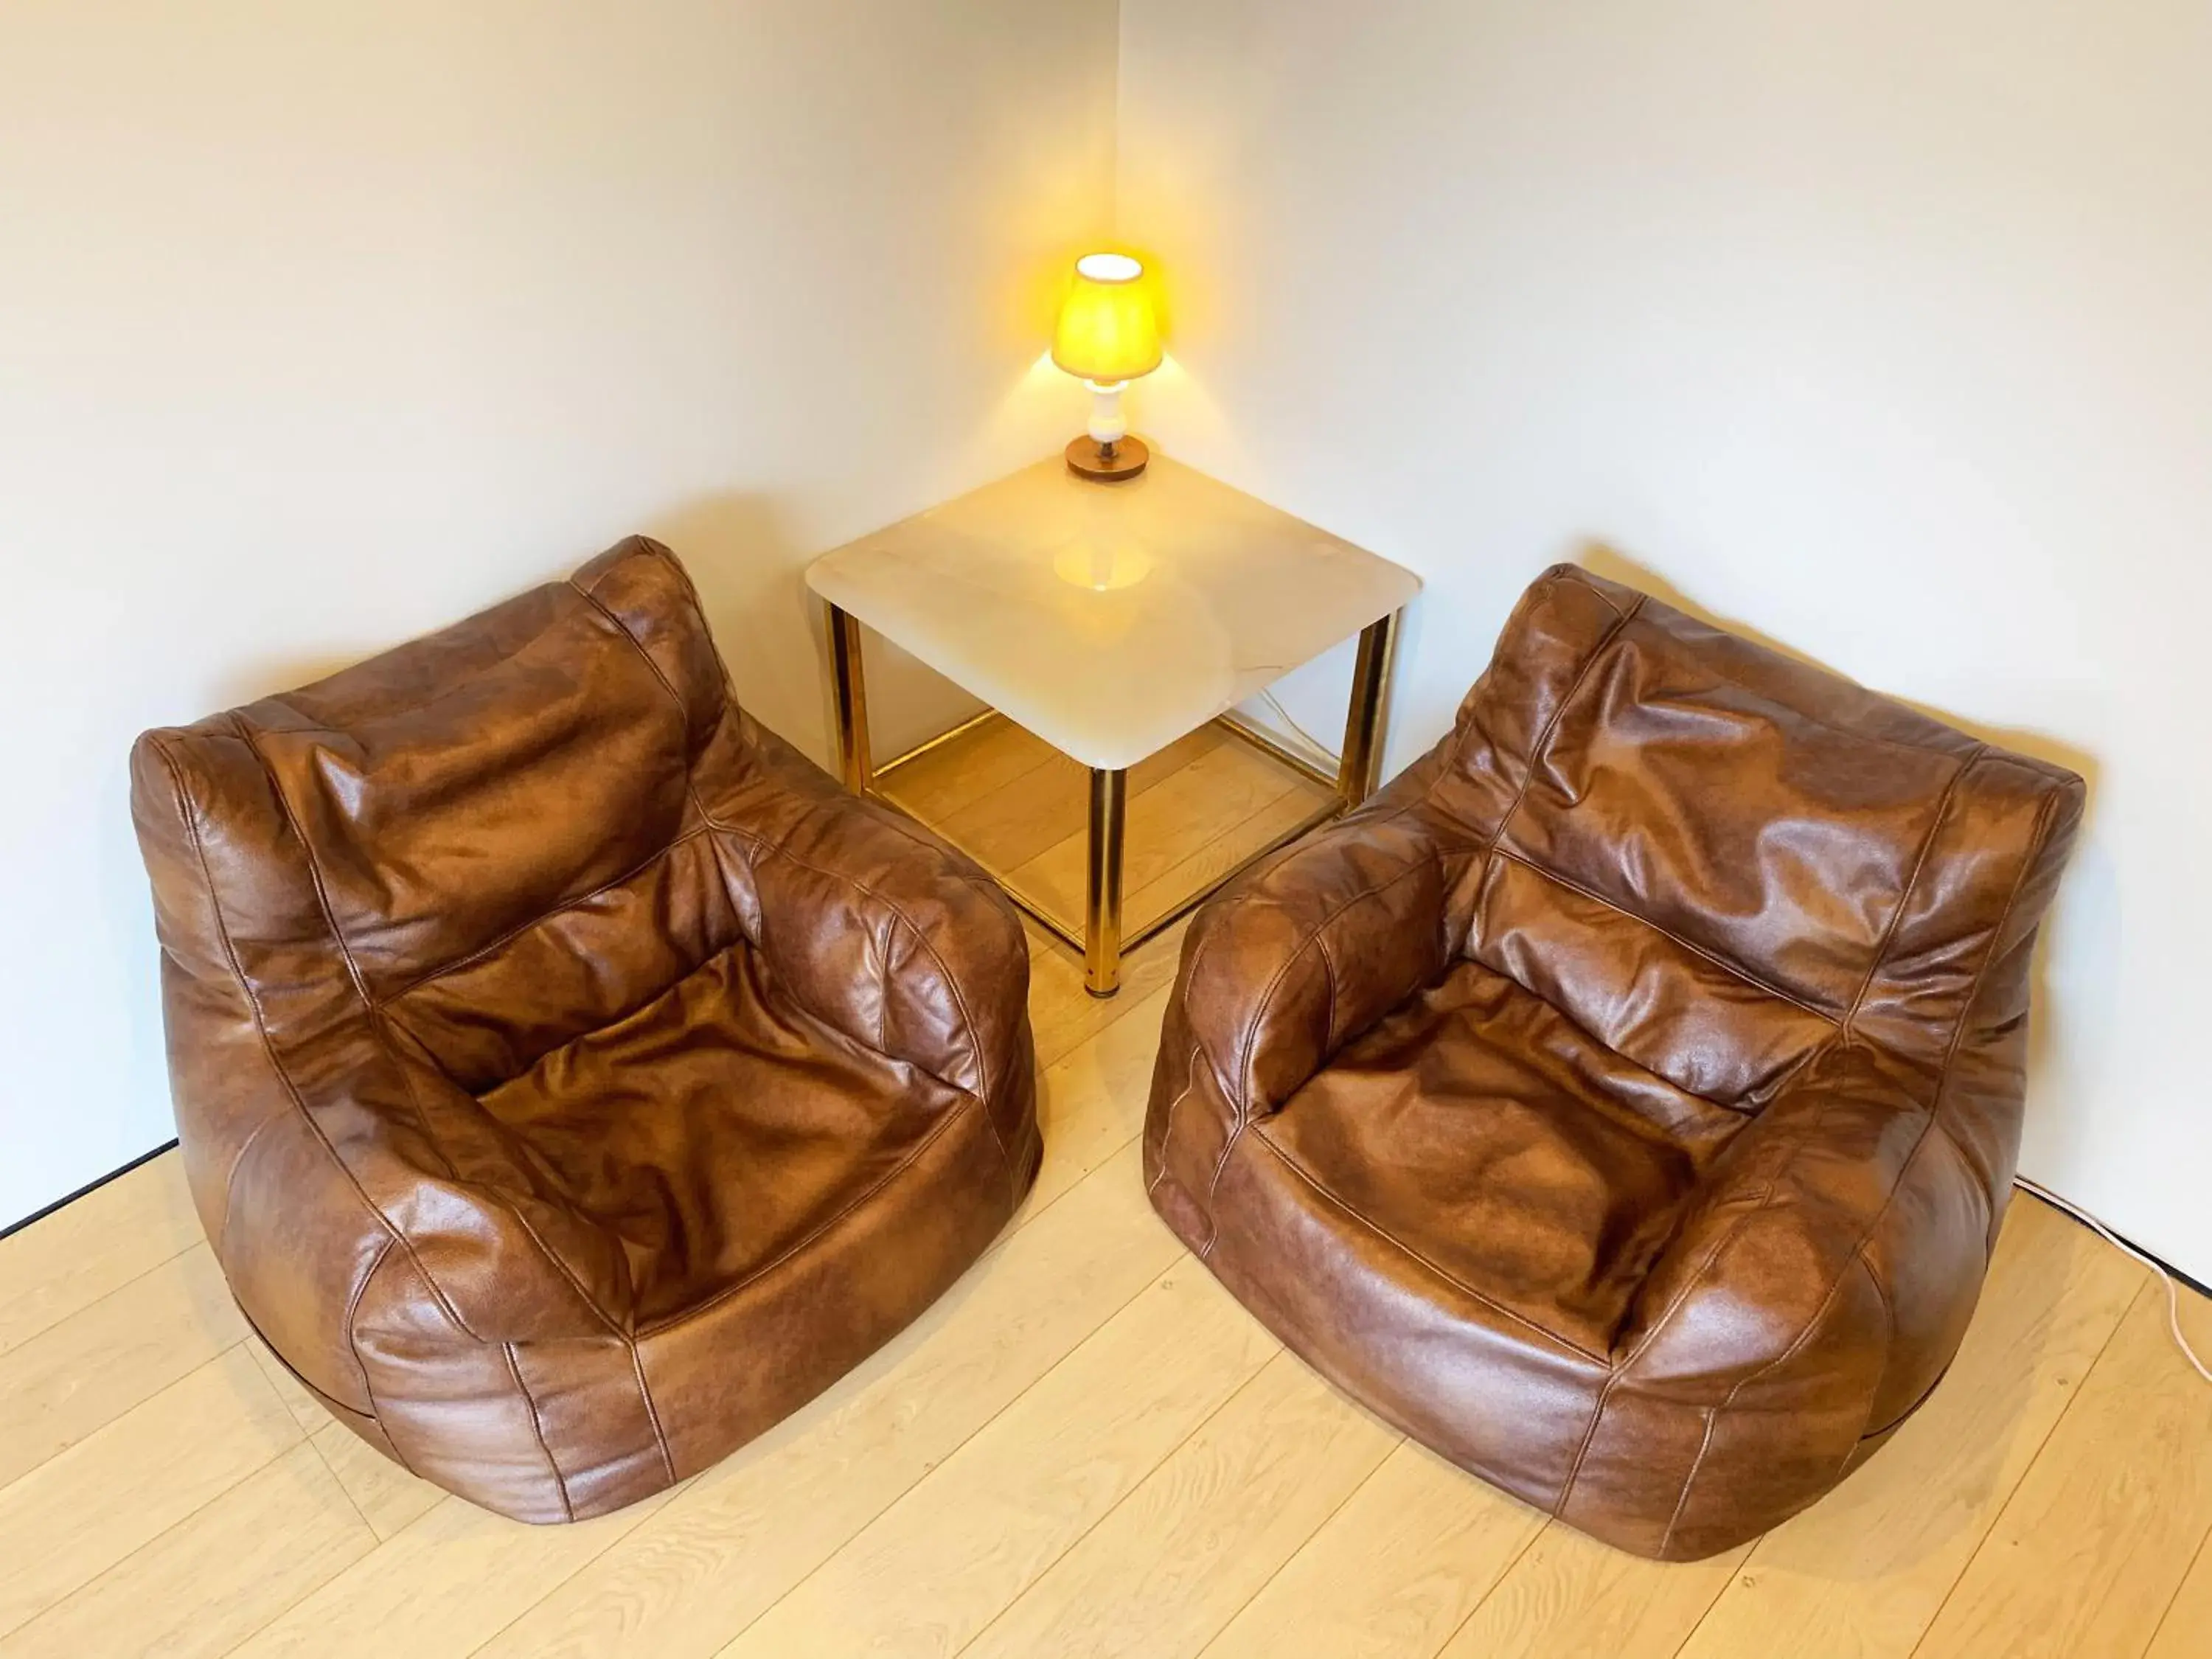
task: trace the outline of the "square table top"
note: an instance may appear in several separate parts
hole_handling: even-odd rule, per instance
[[[818,557],[805,572],[808,586],[1044,740],[1089,767],[1114,770],[1133,764],[1406,604],[1421,586],[1413,573],[1157,453],[1135,479],[1107,484],[1074,476],[1058,456],[872,533]]]

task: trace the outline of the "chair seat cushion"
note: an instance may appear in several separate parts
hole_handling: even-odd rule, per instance
[[[1613,1054],[1515,983],[1473,962],[1462,963],[1433,989],[1405,1005],[1346,1049],[1256,1132],[1341,1210],[1345,1225],[1372,1231],[1417,1261],[1568,1346],[1601,1360],[1695,1186],[1703,1161],[1739,1127],[1737,1115],[1686,1094]]]
[[[630,1304],[640,1328],[647,1330],[775,1264],[882,1185],[963,1104],[966,1097],[912,1066],[865,1049],[798,1007],[775,985],[761,955],[740,941],[626,1018],[550,1052],[527,1072],[480,1097],[482,1105],[514,1133],[565,1203],[617,1240],[632,1279]]]

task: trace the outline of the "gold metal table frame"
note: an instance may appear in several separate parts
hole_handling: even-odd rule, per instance
[[[1364,629],[1358,637],[1340,762],[1334,777],[1265,732],[1229,712],[1213,717],[1226,732],[1334,792],[1334,798],[1126,938],[1121,920],[1127,776],[1124,769],[1089,769],[1089,805],[1084,933],[1079,937],[1004,875],[993,872],[994,879],[1021,909],[1085,960],[1086,990],[1101,999],[1116,994],[1122,953],[1166,929],[1257,861],[1365,799],[1376,787],[1399,613],[1395,610]],[[839,756],[846,787],[902,812],[906,810],[877,787],[878,780],[993,717],[991,708],[878,766],[872,762],[860,620],[837,605],[825,602]]]

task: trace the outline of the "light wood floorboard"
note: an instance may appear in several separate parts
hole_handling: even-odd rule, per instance
[[[1403,1441],[1204,1650],[1205,1659],[1420,1659],[1438,1651],[1528,1547],[1545,1523],[1544,1515],[1470,1478],[1415,1442]]]
[[[2136,1659],[2146,1651],[2212,1530],[2212,1390],[2188,1372],[2168,1334],[2162,1292],[2146,1279],[2081,1387],[1944,1602],[1917,1654],[1923,1659],[2002,1654],[2011,1659],[2065,1656]],[[2212,1653],[2212,1630],[2199,1650]]]
[[[1400,1437],[1339,1395],[1288,1352],[1278,1351],[1263,1369],[999,1616],[964,1652],[973,1659],[1028,1659],[1044,1653],[1068,1659],[1100,1659],[1134,1652],[1178,1659],[1195,1655],[1387,1457]]]
[[[1073,953],[1033,933],[1031,997],[1047,1152],[1036,1191],[995,1247],[909,1330],[777,1429],[668,1494],[581,1527],[536,1528],[497,1520],[405,1474],[329,1419],[239,1318],[203,1242],[172,1152],[0,1243],[0,1655],[358,1655],[821,1659],[858,1654],[1328,1659],[2195,1659],[2212,1654],[2212,1395],[2170,1346],[2160,1290],[2139,1267],[2066,1218],[2024,1197],[2012,1206],[1967,1343],[1931,1402],[1836,1494],[1757,1543],[1708,1562],[1664,1567],[1613,1553],[1456,1471],[1327,1388],[1223,1292],[1146,1206],[1137,1142],[1182,926],[1130,955],[1118,999],[1089,998]],[[1133,775],[1132,915],[1224,868],[1308,810],[1243,744],[1204,731]],[[1082,770],[1000,720],[898,774],[902,796],[1059,891],[1079,874]],[[2191,1295],[2186,1316],[2212,1347],[2212,1304]]]
[[[181,1158],[165,1156],[149,1160],[0,1242],[0,1356],[3,1354],[202,1242],[202,1231],[185,1182]]]

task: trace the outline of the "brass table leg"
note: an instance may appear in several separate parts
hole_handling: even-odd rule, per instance
[[[837,745],[844,785],[854,794],[866,794],[872,778],[860,624],[857,619],[835,605],[828,605],[827,626],[832,670]]]
[[[1336,789],[1348,808],[1358,805],[1376,790],[1382,758],[1382,743],[1399,613],[1393,611],[1364,629],[1359,638]]]
[[[1110,997],[1118,990],[1122,918],[1122,887],[1127,774],[1123,769],[1091,769],[1085,898],[1085,988],[1093,997]]]

